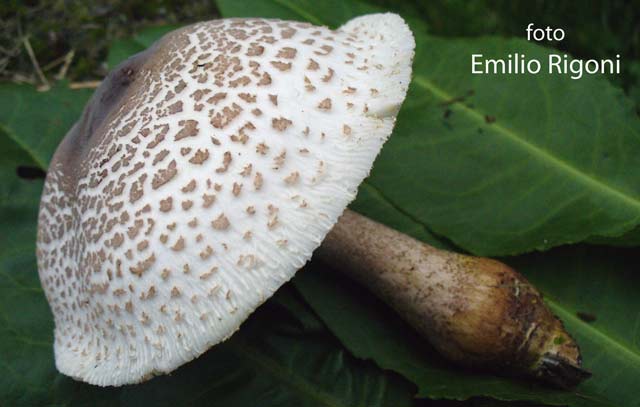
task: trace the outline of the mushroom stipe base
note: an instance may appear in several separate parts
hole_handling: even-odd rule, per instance
[[[392,307],[406,321],[425,337],[445,357],[461,365],[497,372],[532,377],[551,383],[562,388],[571,388],[590,376],[589,372],[582,368],[582,360],[578,346],[559,320],[545,305],[541,295],[523,276],[504,264],[491,259],[468,256],[437,249],[347,209],[315,254],[323,261],[341,265],[338,269],[365,286]]]

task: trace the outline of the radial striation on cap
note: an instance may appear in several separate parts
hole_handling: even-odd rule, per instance
[[[173,370],[229,337],[243,321],[306,263],[353,197],[391,131],[409,83],[414,46],[413,36],[403,20],[393,13],[358,17],[335,31],[305,23],[259,19],[227,19],[198,23],[168,34],[147,50],[122,63],[105,80],[57,150],[47,176],[40,208],[37,251],[40,278],[55,319],[55,356],[57,368],[66,375],[97,385],[119,385],[138,382]]]

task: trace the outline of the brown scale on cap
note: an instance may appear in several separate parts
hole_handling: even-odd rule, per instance
[[[123,62],[105,80],[55,152],[43,191],[38,232],[38,264],[41,281],[55,318],[56,365],[62,373],[99,385],[118,385],[140,381],[160,372],[169,372],[229,336],[253,310],[301,267],[351,199],[390,132],[409,83],[414,38],[400,17],[390,14],[361,17],[334,32],[325,27],[263,19],[216,20],[192,25],[167,34],[147,50]],[[342,91],[346,88],[379,89],[375,100]],[[317,179],[317,162],[327,162],[325,176]],[[265,209],[266,198],[278,208],[277,214]],[[344,54],[353,53],[355,65],[345,64]],[[359,108],[346,113],[340,108],[349,102]],[[382,69],[356,70],[361,65],[380,65]],[[351,128],[349,139],[343,136],[344,125]],[[361,113],[366,102],[370,107],[368,115]],[[382,30],[388,40],[379,39]]]
[[[318,108],[322,110],[330,110],[332,106],[332,103],[330,98],[325,98],[318,104]]]

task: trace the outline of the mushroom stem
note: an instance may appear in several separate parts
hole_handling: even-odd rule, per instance
[[[564,388],[572,387],[589,377],[590,373],[583,369],[579,348],[560,322],[545,305],[539,292],[521,275],[506,265],[492,259],[469,256],[437,249],[347,209],[316,253],[320,259],[326,260],[365,286],[397,311],[399,315],[429,340],[438,351],[449,359],[465,366],[534,377]]]

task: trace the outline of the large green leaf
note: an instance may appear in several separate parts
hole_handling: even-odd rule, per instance
[[[531,75],[493,76],[471,75],[469,67],[471,53],[482,53],[488,58],[496,58],[518,52],[540,60],[546,59],[550,51],[521,40],[507,40],[491,38],[476,40],[446,40],[427,38],[422,43],[416,58],[414,79],[407,103],[399,118],[397,132],[383,151],[370,182],[384,190],[391,200],[418,219],[471,252],[490,255],[511,254],[582,241],[594,235],[615,236],[634,228],[640,218],[640,184],[630,169],[640,167],[640,123],[621,91],[614,88],[603,78],[584,78],[578,81],[556,75],[535,76]],[[410,172],[421,175],[414,177],[399,176]]]
[[[417,44],[413,81],[408,98],[399,116],[396,130],[377,161],[369,182],[383,192],[388,200],[416,220],[470,252],[487,255],[508,255],[584,241],[593,236],[615,237],[635,228],[640,221],[640,182],[631,170],[640,167],[640,123],[631,102],[603,77],[585,77],[575,81],[564,75],[472,75],[471,54],[481,53],[487,58],[502,58],[517,53],[545,61],[551,51],[523,40],[494,38],[454,40],[429,37],[420,30],[414,30]],[[224,16],[266,15],[270,17],[295,18],[336,26],[364,9],[359,2],[350,1],[338,8],[309,8],[304,1],[257,1],[240,2],[222,0],[218,2]]]

